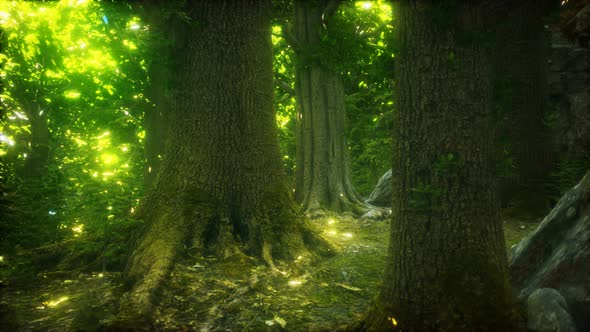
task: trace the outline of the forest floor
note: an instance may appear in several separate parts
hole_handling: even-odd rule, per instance
[[[159,308],[156,314],[156,326],[158,330],[211,331],[329,331],[361,319],[378,290],[383,270],[389,234],[389,222],[364,220],[335,216],[314,221],[325,234],[342,249],[339,254],[315,264],[293,269],[298,263],[279,265],[273,270],[243,256],[231,257],[222,261],[210,258],[188,259],[177,264],[162,294]],[[121,275],[115,272],[89,273],[42,273],[25,283],[15,283],[1,289],[0,310],[0,331],[91,331],[115,318],[119,299],[122,294]],[[533,230],[540,220],[528,221],[506,220],[505,235],[508,249]]]

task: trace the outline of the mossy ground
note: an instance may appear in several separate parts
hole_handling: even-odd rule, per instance
[[[156,328],[160,330],[275,331],[330,331],[360,319],[377,293],[382,276],[389,234],[389,222],[363,220],[334,216],[314,221],[329,239],[340,247],[340,253],[331,258],[311,264],[304,256],[294,262],[281,263],[273,270],[245,256],[237,255],[222,261],[206,257],[184,257],[176,266],[160,297],[160,305],[156,315]],[[115,318],[118,301],[122,293],[119,273],[88,274],[40,274],[24,284],[10,284],[2,289],[0,308],[0,329],[44,331],[90,330]],[[537,222],[509,220],[504,225],[508,249],[533,229]],[[3,264],[9,264],[9,256]]]

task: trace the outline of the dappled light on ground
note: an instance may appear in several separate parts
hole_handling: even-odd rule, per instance
[[[274,270],[243,255],[235,255],[222,260],[211,257],[185,257],[170,274],[170,279],[162,294],[160,306],[156,314],[156,327],[160,329],[219,330],[260,331],[274,327],[292,331],[329,331],[361,319],[378,291],[383,270],[389,233],[389,222],[361,220],[339,216],[315,220],[316,226],[341,249],[338,255],[310,266],[307,258],[301,255],[288,264],[279,262]],[[85,273],[60,271],[44,273],[12,283],[3,293],[1,307],[9,312],[21,330],[74,330],[109,323],[116,318],[122,290],[120,273],[105,272]],[[536,223],[510,220],[505,223],[506,242],[508,248],[535,228]],[[11,258],[3,257],[0,263],[8,264]],[[391,317],[392,324],[398,323]]]

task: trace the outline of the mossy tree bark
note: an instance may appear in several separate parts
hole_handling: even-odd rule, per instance
[[[186,248],[208,255],[224,257],[241,253],[259,257],[272,267],[275,260],[288,260],[302,255],[310,257],[330,253],[331,247],[313,231],[291,197],[280,158],[276,120],[273,108],[273,82],[270,22],[271,2],[258,0],[212,0],[188,2],[186,10],[191,22],[178,74],[184,84],[176,91],[166,152],[152,188],[145,199],[141,213],[146,225],[129,260],[125,275],[132,288],[122,302],[120,323],[136,326],[149,323],[157,298],[156,294],[172,267],[177,256]]]
[[[546,56],[547,44],[543,18],[552,4],[551,0],[536,1],[529,0],[520,2],[509,11],[499,27],[497,37],[496,58],[497,74],[508,79],[511,90],[509,104],[504,106],[508,109],[502,111],[510,147],[510,152],[516,168],[513,175],[507,177],[502,183],[501,197],[504,204],[513,203],[524,209],[540,215],[548,211],[549,201],[545,186],[553,163],[551,131],[547,122],[547,107]]]
[[[469,38],[468,31],[483,31],[483,9],[470,2],[454,2],[438,5],[430,1],[397,1],[394,8],[397,40],[401,46],[396,56],[396,101],[397,107],[394,136],[392,228],[382,288],[361,329],[372,331],[512,331],[517,329],[512,292],[508,279],[507,260],[494,175],[491,70],[488,52],[480,41]]]
[[[359,199],[350,182],[348,159],[348,148],[345,129],[345,98],[343,81],[340,74],[320,63],[321,35],[327,21],[337,8],[340,1],[299,1],[295,2],[295,18],[292,44],[298,56],[298,61],[295,76],[296,81],[297,119],[297,140],[295,190],[295,198],[308,213],[325,210],[337,212],[351,211],[357,213],[361,213],[367,210],[367,205]]]
[[[178,80],[179,76],[175,75],[178,65],[175,60],[175,55],[182,50],[183,38],[188,32],[187,28],[178,14],[177,2],[162,2],[158,0],[145,1],[142,7],[146,21],[150,24],[151,34],[151,53],[157,55],[150,60],[148,72],[148,86],[146,94],[152,103],[145,112],[144,125],[147,134],[145,138],[145,156],[144,185],[146,190],[152,186],[161,164],[165,150],[171,110],[173,106],[173,90],[181,84]]]

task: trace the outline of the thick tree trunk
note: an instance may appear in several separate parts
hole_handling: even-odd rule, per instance
[[[178,64],[175,60],[178,51],[182,53],[184,38],[189,32],[182,20],[176,13],[175,2],[162,2],[158,0],[145,1],[143,8],[145,20],[150,24],[152,53],[158,55],[153,57],[149,65],[148,74],[149,85],[146,94],[152,103],[145,112],[144,121],[144,127],[146,131],[145,144],[145,157],[144,184],[146,191],[152,186],[160,168],[167,142],[170,118],[173,105],[173,94],[176,88],[181,85],[177,74]],[[162,11],[175,14],[162,15]]]
[[[491,99],[490,60],[482,42],[468,37],[467,31],[483,31],[483,11],[475,5],[463,3],[441,7],[428,1],[400,1],[394,10],[397,36],[401,48],[396,57],[397,117],[394,142],[392,229],[384,280],[380,293],[363,326],[364,330],[437,331],[516,331],[513,297],[508,279],[507,260],[494,175],[494,155]]]
[[[516,167],[514,174],[503,181],[501,194],[504,204],[516,204],[521,208],[542,215],[549,209],[549,202],[545,187],[553,163],[550,128],[543,122],[547,115],[546,48],[546,34],[542,17],[551,1],[536,1],[528,0],[520,3],[510,11],[498,30],[496,63],[498,75],[509,79],[511,87],[511,102],[505,112],[506,128],[510,142],[510,151]]]
[[[331,249],[310,227],[290,196],[279,153],[278,132],[273,106],[272,57],[270,37],[271,1],[249,0],[190,1],[186,10],[191,19],[191,26],[184,52],[180,75],[184,84],[177,93],[171,119],[169,144],[153,187],[146,197],[141,214],[146,222],[146,228],[128,262],[126,276],[132,287],[122,304],[121,321],[135,325],[148,322],[156,300],[155,294],[173,266],[176,256],[186,247],[206,255],[229,256],[240,252],[259,257],[272,267],[275,259],[291,259],[301,255],[309,257],[329,253]]]
[[[366,211],[367,207],[358,197],[354,191],[349,179],[348,160],[348,148],[345,130],[345,99],[343,82],[339,74],[323,67],[318,61],[318,51],[320,47],[320,34],[327,16],[326,10],[334,11],[326,1],[295,1],[295,28],[294,35],[297,41],[299,62],[296,71],[297,127],[297,145],[295,198],[303,207],[305,211],[312,213],[319,210],[327,210],[337,212],[352,211],[359,214]]]

